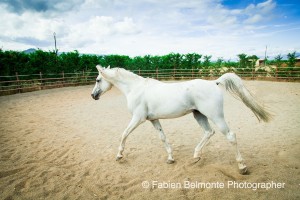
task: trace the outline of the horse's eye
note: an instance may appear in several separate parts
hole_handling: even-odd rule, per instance
[[[100,79],[97,79],[96,82],[99,83],[100,81]]]

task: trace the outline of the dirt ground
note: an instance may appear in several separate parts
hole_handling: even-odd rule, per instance
[[[0,97],[0,199],[200,199],[300,199],[300,87],[300,83],[269,82],[261,81],[245,81],[246,85],[250,91],[270,108],[275,114],[274,120],[269,123],[259,123],[253,113],[239,101],[225,93],[225,117],[230,127],[237,135],[240,150],[249,169],[249,175],[240,175],[235,161],[234,149],[214,125],[216,133],[204,149],[202,159],[194,164],[193,153],[195,147],[202,137],[202,130],[191,115],[169,120],[160,120],[165,132],[173,148],[176,161],[174,164],[166,164],[167,154],[157,132],[148,121],[141,125],[128,137],[123,159],[119,162],[115,161],[122,132],[126,127],[131,117],[126,107],[126,99],[118,90],[114,88],[96,101],[89,96],[93,86],[61,88]]]

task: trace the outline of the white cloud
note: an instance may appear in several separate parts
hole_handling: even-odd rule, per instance
[[[127,35],[139,33],[139,30],[136,25],[131,18],[126,17],[120,20],[115,19],[109,16],[96,16],[85,22],[82,22],[77,24],[68,26],[69,32],[65,37],[61,38],[62,42],[67,44],[69,46],[73,45],[77,48],[88,48],[92,44],[96,42],[99,46],[104,44],[107,41],[114,37],[123,37]]]
[[[45,40],[52,36],[54,31],[59,30],[64,31],[64,24],[61,19],[53,18],[52,19],[46,18],[41,13],[31,12],[25,12],[21,14],[11,13],[4,8],[0,6],[0,10],[2,21],[1,20],[0,33],[1,33],[0,37],[10,38],[11,42],[17,40],[21,38],[33,38],[40,41]]]
[[[70,0],[68,6],[63,2],[54,0],[55,3],[48,12],[38,12],[31,9],[24,9],[20,12],[13,12],[4,4],[0,4],[0,16],[2,20],[0,28],[0,47],[18,49],[22,49],[34,46],[47,50],[53,49],[53,32],[57,33],[57,43],[60,51],[71,51],[75,49],[82,53],[115,54],[126,54],[132,56],[150,54],[165,54],[171,52],[178,52],[182,53],[195,52],[203,54],[210,54],[216,57],[232,58],[239,53],[255,53],[254,49],[259,50],[268,43],[279,43],[272,37],[279,37],[283,29],[287,30],[300,31],[294,27],[300,24],[295,24],[283,27],[279,22],[276,27],[271,24],[276,8],[276,1],[269,0],[256,4],[251,4],[243,8],[233,9],[223,6],[221,0],[189,0],[185,1],[173,0],[144,0],[140,1],[128,0],[116,1],[106,0]],[[290,48],[291,44],[287,43],[281,48]],[[50,0],[49,5],[54,1]],[[66,11],[67,7],[71,9]]]
[[[267,0],[267,1],[257,4],[257,8],[260,9],[261,12],[267,14],[273,11],[273,10],[276,6],[276,3],[271,0]]]
[[[244,21],[245,23],[250,24],[254,24],[259,22],[264,18],[259,14],[254,14],[254,15],[249,17],[249,18]]]
[[[276,3],[271,0],[267,0],[267,1],[260,3],[256,4],[258,5],[250,4],[250,5],[246,7],[244,11],[247,16],[248,14],[248,18],[243,22],[248,23],[252,23],[252,24],[260,22],[264,20],[269,20],[273,15],[272,13],[276,7]]]
[[[114,25],[115,31],[120,34],[134,34],[139,32],[139,30],[136,24],[134,23],[132,18],[126,17],[125,17],[123,21],[116,22]]]

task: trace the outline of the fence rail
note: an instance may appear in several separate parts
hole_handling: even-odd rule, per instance
[[[162,80],[183,80],[200,78],[203,79],[215,79],[225,73],[229,72],[233,72],[235,73],[244,79],[257,80],[286,81],[300,81],[300,67],[295,67],[291,69],[285,68],[270,68],[232,68],[202,69],[204,68],[196,69],[171,69],[137,70],[133,70],[133,72],[141,76]],[[98,73],[94,72],[83,72],[79,73],[70,73],[48,74],[38,73],[40,74],[20,75],[17,73],[13,76],[0,76],[0,96],[18,93],[54,88],[70,86],[74,86],[91,84],[95,82],[95,79]]]

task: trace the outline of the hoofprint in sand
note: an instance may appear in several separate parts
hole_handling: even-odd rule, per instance
[[[194,164],[193,155],[194,149],[203,135],[202,131],[191,114],[180,118],[160,121],[172,147],[176,161],[172,166],[165,163],[166,153],[157,132],[150,123],[143,123],[127,138],[125,157],[119,162],[115,162],[115,156],[122,132],[132,117],[127,110],[125,97],[115,88],[102,96],[100,101],[93,101],[90,97],[91,86],[54,89],[0,97],[0,199],[147,199],[194,199],[198,198],[211,199],[229,198],[234,199],[270,199],[299,199],[300,134],[300,84],[257,81],[243,81],[249,90],[276,113],[274,120],[267,124],[258,122],[254,114],[240,102],[225,92],[224,112],[227,123],[236,134],[240,150],[249,168],[249,175],[240,175],[235,166],[234,151],[232,147],[216,127],[212,126],[217,132],[204,149],[202,159]]]

